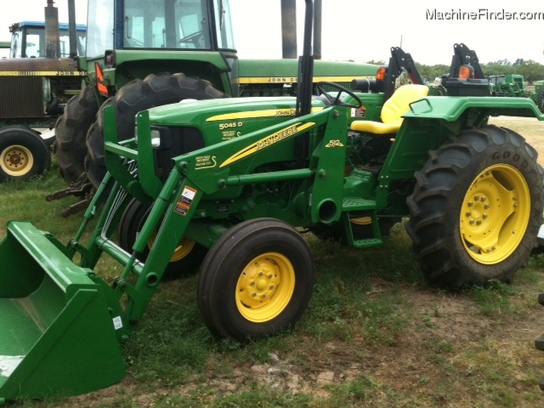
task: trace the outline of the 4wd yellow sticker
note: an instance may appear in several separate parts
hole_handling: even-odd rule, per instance
[[[316,122],[309,122],[305,123],[297,123],[265,137],[243,149],[231,156],[220,165],[220,169],[233,163],[249,156],[297,134],[305,131],[314,126]]]

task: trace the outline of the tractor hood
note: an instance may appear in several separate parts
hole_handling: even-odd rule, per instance
[[[14,59],[2,59],[0,63],[0,76],[3,72],[8,76],[14,76],[13,71],[24,71],[29,75],[39,75],[40,72],[45,71],[55,71],[53,72],[63,71],[78,72],[77,62],[70,58],[51,59],[45,58],[16,58]]]
[[[246,98],[233,98],[205,100],[166,105],[148,110],[150,131],[155,134],[161,134],[161,138],[165,137],[172,141],[191,138],[198,134],[199,146],[208,146],[243,136],[255,131],[295,118],[296,114],[296,97],[248,97]],[[312,103],[312,112],[322,111],[326,105],[322,99],[314,97]],[[139,133],[145,129],[138,129]]]
[[[249,121],[261,119],[283,119],[295,117],[296,113],[296,97],[245,97],[247,98],[218,99],[195,101],[183,101],[179,103],[166,105],[149,109],[150,124],[164,126],[178,126],[205,127],[209,125],[221,130],[242,130]],[[325,106],[324,100],[314,96],[312,103],[312,110],[322,110]]]
[[[281,83],[290,84],[298,82],[297,74],[299,61],[297,59],[269,60],[239,60],[238,82],[241,84],[260,84]],[[348,84],[355,79],[359,79],[374,78],[379,67],[376,65],[348,62],[328,61],[316,60],[314,63],[314,82],[326,81],[344,84]]]

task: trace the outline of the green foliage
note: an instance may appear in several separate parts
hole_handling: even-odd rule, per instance
[[[490,285],[484,288],[476,286],[471,289],[472,294],[480,308],[482,314],[487,315],[499,316],[500,315],[509,314],[512,310],[510,298],[516,294],[509,285],[496,281],[491,281]]]

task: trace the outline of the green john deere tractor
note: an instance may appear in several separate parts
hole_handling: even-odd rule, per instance
[[[85,57],[78,61],[88,75],[87,85],[82,92],[71,100],[55,126],[56,140],[53,147],[61,175],[73,188],[51,195],[50,199],[60,198],[68,194],[81,195],[90,187],[97,188],[106,172],[103,145],[103,107],[114,105],[118,122],[119,137],[124,140],[134,136],[133,118],[138,111],[152,107],[189,99],[206,99],[232,97],[297,95],[296,25],[290,19],[296,20],[295,0],[281,1],[282,17],[288,20],[283,33],[284,47],[283,59],[252,60],[238,58],[228,0],[116,0],[111,2],[89,0],[87,20],[88,45]],[[375,75],[377,66],[347,62],[315,61],[315,81],[334,81],[349,87],[352,80],[369,78]],[[279,7],[279,2],[269,2],[264,7]],[[234,135],[238,130],[230,128],[229,133]]]
[[[304,52],[300,60],[297,96],[218,98],[174,104],[142,110],[135,116],[137,133],[131,138],[122,138],[114,105],[103,108],[104,160],[108,170],[86,211],[80,230],[66,245],[26,221],[10,221],[0,248],[0,400],[85,393],[121,381],[125,372],[120,345],[137,326],[165,274],[179,274],[195,265],[201,266],[196,295],[204,324],[217,336],[240,341],[271,336],[296,324],[310,301],[316,277],[312,255],[298,228],[312,231],[319,237],[334,237],[361,250],[383,244],[382,235],[396,222],[408,216],[407,231],[413,241],[414,254],[430,284],[453,290],[469,285],[484,285],[493,279],[508,283],[528,259],[543,220],[543,170],[537,163],[537,153],[517,132],[487,124],[490,117],[500,114],[544,118],[532,101],[526,98],[493,98],[488,96],[488,80],[449,77],[444,88],[455,96],[428,96],[428,87],[416,84],[401,87],[389,98],[371,88],[369,92],[355,92],[335,83],[315,83],[311,46],[313,2],[306,0]],[[110,283],[99,275],[100,256],[110,257],[122,266],[122,273]]]
[[[494,96],[526,97],[531,98],[540,110],[540,111],[544,113],[544,80],[535,81],[534,86],[534,92],[532,92],[527,88],[524,76],[519,74],[509,74],[507,75],[490,75],[488,78],[490,82],[490,93]]]

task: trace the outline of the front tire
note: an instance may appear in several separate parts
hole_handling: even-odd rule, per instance
[[[20,180],[27,180],[33,177],[44,174],[49,170],[51,162],[51,155],[50,148],[37,132],[24,126],[8,126],[0,129],[0,182]]]
[[[416,173],[416,186],[412,196],[407,199],[411,215],[406,227],[413,242],[413,250],[426,276],[431,283],[450,289],[458,289],[466,285],[486,285],[492,280],[510,282],[518,269],[526,264],[537,237],[542,220],[544,198],[542,176],[543,171],[536,161],[537,153],[520,135],[510,130],[493,126],[487,126],[483,128],[463,131],[459,138],[431,153],[431,157],[422,170]]]
[[[175,251],[165,271],[165,278],[175,278],[196,270],[201,263],[208,249],[188,238],[183,238]],[[126,251],[130,253],[138,235],[148,217],[151,207],[136,200],[132,199],[127,206],[121,218],[119,225],[119,245]],[[155,239],[151,239],[144,253],[138,255],[138,259],[144,263],[147,258]]]
[[[203,262],[198,284],[198,304],[205,323],[212,332],[221,337],[241,341],[251,338],[259,338],[273,335],[294,325],[304,313],[312,294],[315,276],[314,267],[310,249],[298,232],[288,224],[275,219],[261,218],[240,223],[224,233],[209,251]]]

